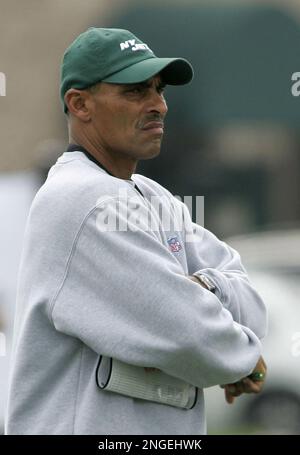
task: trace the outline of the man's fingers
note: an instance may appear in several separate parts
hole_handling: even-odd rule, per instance
[[[262,389],[263,383],[250,380],[249,378],[245,378],[240,381],[236,383],[232,384],[223,385],[222,388],[224,388],[227,392],[236,397],[244,393],[258,393]]]
[[[263,387],[264,381],[254,381],[247,377],[235,383],[230,384],[220,385],[220,387],[224,389],[225,397],[227,403],[231,404],[234,402],[235,398],[239,396],[244,393],[259,393]]]
[[[225,388],[224,393],[225,391],[225,397],[226,401],[228,404],[232,404],[234,402],[235,398],[232,394],[231,396],[231,394],[226,387]]]
[[[252,380],[248,378],[245,378],[241,381],[243,382],[244,392],[247,393],[259,393],[261,390],[263,386],[263,382],[261,381],[252,381]]]
[[[234,384],[229,384],[227,387],[227,389],[231,395],[236,396],[238,396],[244,393],[244,387],[242,382],[238,382]]]

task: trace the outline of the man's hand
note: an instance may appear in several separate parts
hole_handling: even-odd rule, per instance
[[[219,387],[224,388],[225,396],[227,403],[232,404],[237,396],[239,396],[244,393],[258,393],[262,390],[267,369],[266,363],[261,356],[253,371],[250,375],[246,377],[235,383],[231,384],[222,385]]]

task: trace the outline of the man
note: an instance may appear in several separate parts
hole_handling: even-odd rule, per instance
[[[182,85],[192,80],[193,70],[188,61],[178,58],[157,58],[147,45],[126,30],[91,28],[77,38],[65,52],[62,68],[61,95],[68,120],[70,146],[50,170],[47,180],[35,198],[29,216],[19,282],[15,351],[6,428],[8,434],[203,434],[206,430],[202,388],[218,384],[224,385],[228,402],[243,392],[259,392],[266,367],[260,356],[260,340],[265,334],[265,308],[260,298],[250,284],[238,254],[202,227],[193,223],[184,205],[157,183],[134,172],[139,160],[152,158],[159,155],[167,106],[163,93],[165,84]],[[99,380],[99,366],[102,358],[112,359],[114,365],[124,365],[134,385],[130,391],[123,375],[113,390]],[[193,394],[191,407],[180,401],[177,386]],[[172,222],[167,225],[153,204],[155,198]],[[147,374],[158,387],[149,392]],[[159,381],[164,381],[164,388],[159,386]],[[259,376],[249,378],[251,372]]]

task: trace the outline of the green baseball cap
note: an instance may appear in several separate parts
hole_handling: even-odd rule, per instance
[[[129,31],[121,29],[105,28],[96,28],[92,27],[77,37],[64,53],[61,72],[61,84],[60,91],[65,113],[67,108],[64,102],[64,95],[70,88],[85,89],[101,81],[108,83],[126,84],[143,82],[161,72],[164,83],[172,85],[182,85],[191,81],[193,77],[193,68],[187,60],[182,58],[158,58],[149,47]]]

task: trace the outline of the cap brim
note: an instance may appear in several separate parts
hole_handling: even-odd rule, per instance
[[[134,64],[118,72],[113,74],[102,80],[103,82],[121,84],[139,83],[147,80],[159,73],[161,73],[164,83],[172,85],[183,85],[189,83],[193,77],[193,69],[191,64],[186,60],[182,58],[162,58],[152,57]]]

